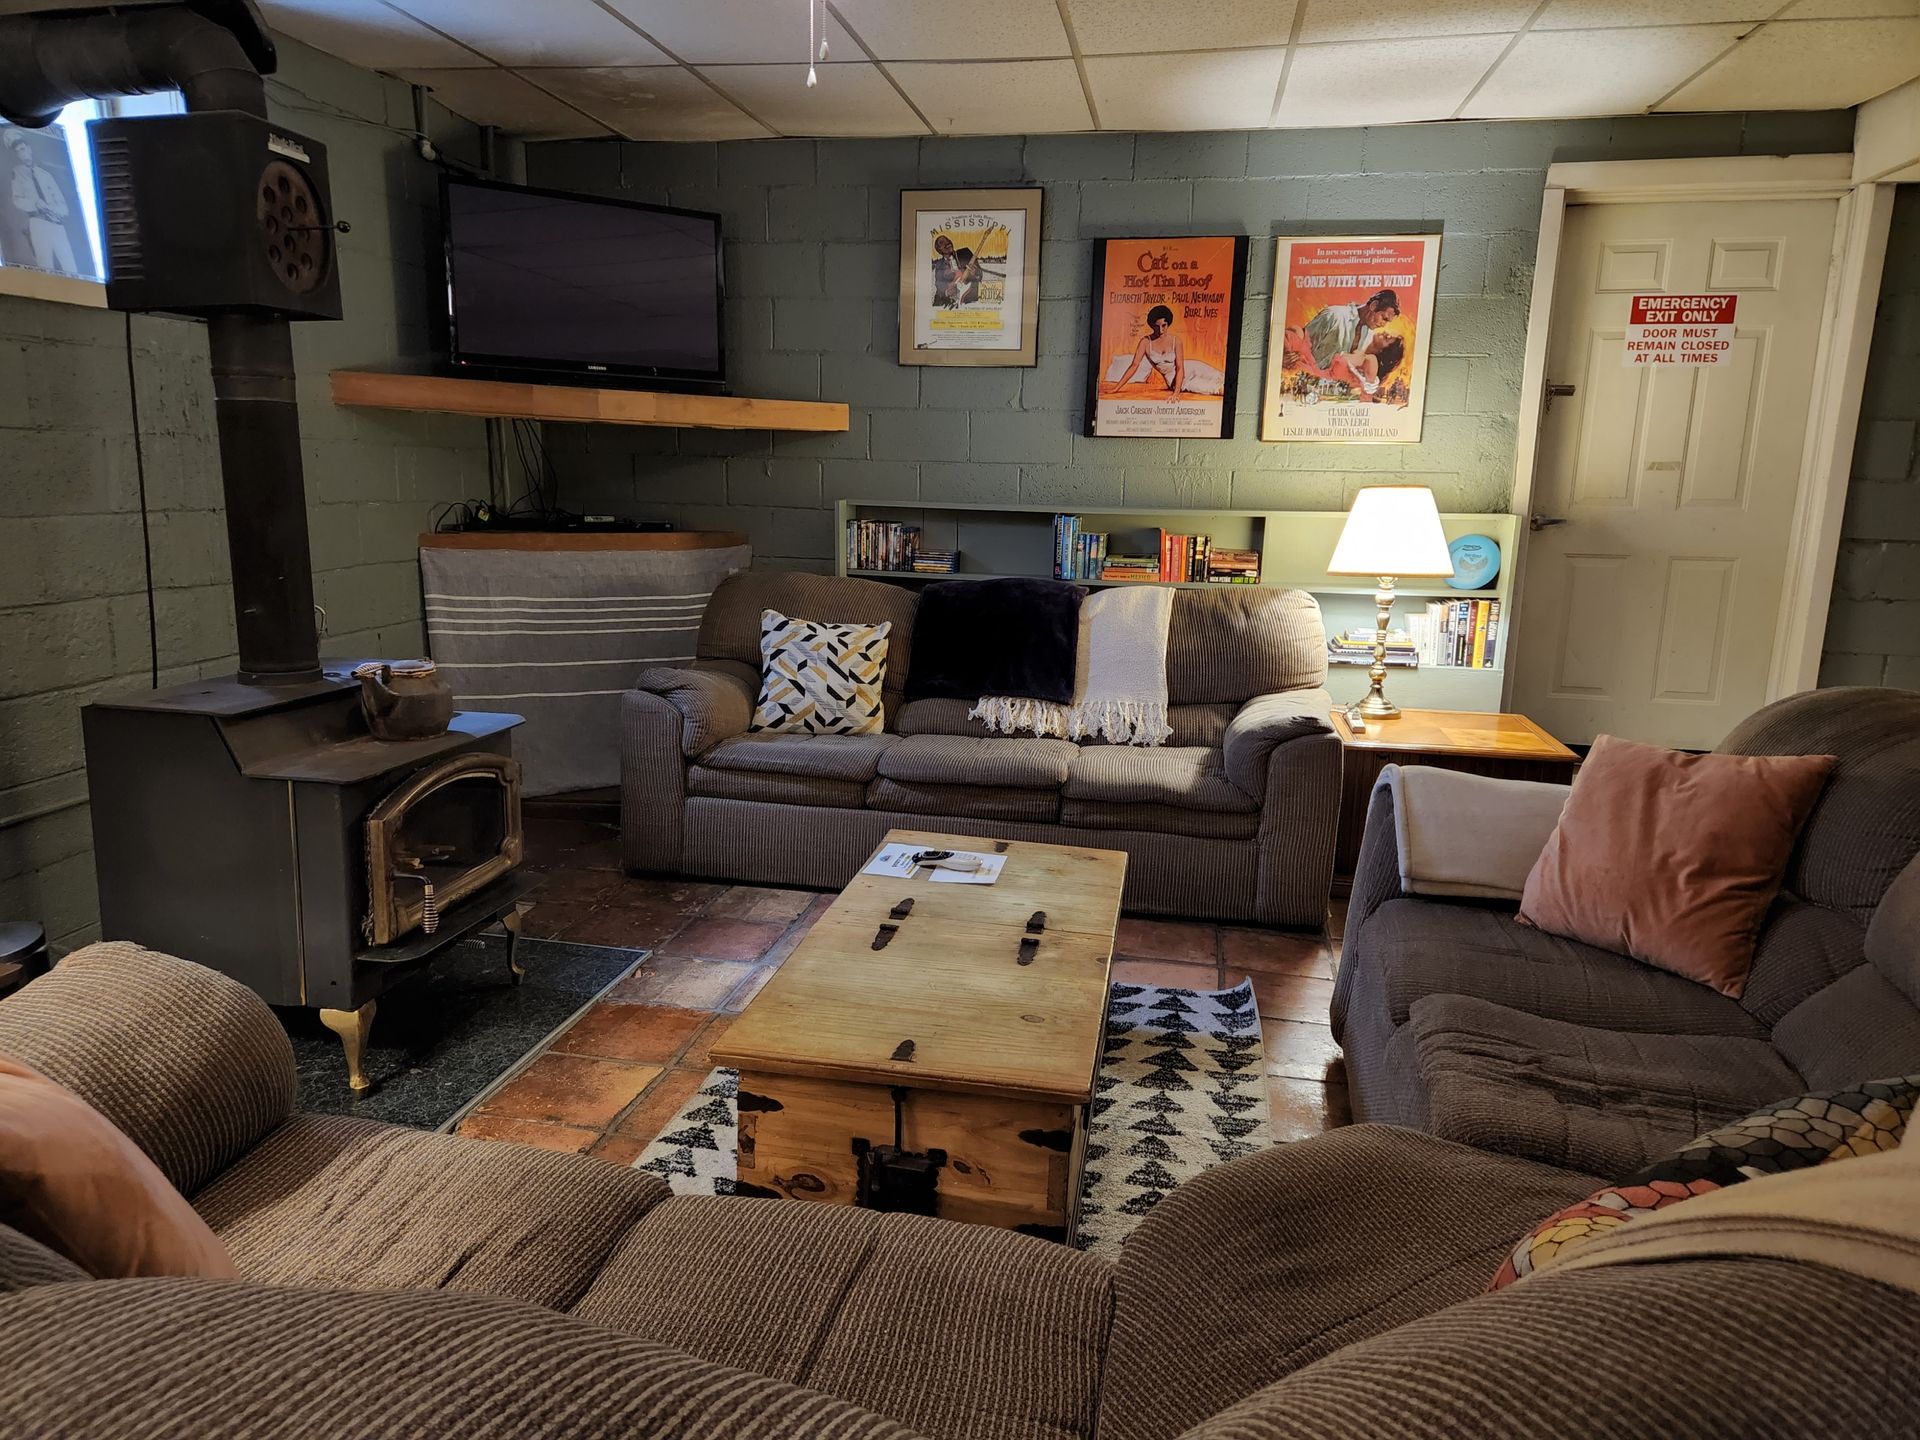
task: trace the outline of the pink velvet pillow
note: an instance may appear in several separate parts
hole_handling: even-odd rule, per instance
[[[62,1254],[95,1277],[102,1279],[168,1275],[235,1279],[236,1272],[220,1241],[139,1147],[79,1097],[20,1062],[0,1054],[0,1221]]]
[[[1601,735],[1582,766],[1554,833],[1526,879],[1518,918],[1523,924],[1636,958],[1738,998],[1744,990],[1760,925],[1779,888],[1795,842],[1836,761],[1832,756],[1693,755]]]

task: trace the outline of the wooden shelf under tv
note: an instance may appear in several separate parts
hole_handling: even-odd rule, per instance
[[[687,428],[832,432],[849,430],[849,406],[840,403],[497,381],[435,375],[338,370],[331,373],[332,401],[343,406],[444,413],[493,418],[519,418],[565,423],[595,423]]]

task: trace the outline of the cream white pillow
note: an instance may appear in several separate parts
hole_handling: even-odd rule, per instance
[[[762,682],[751,730],[817,734],[861,735],[881,732],[884,727],[883,691],[890,622],[838,624],[792,618],[768,608],[762,614],[761,634]]]

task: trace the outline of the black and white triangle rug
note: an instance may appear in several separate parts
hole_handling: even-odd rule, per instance
[[[1176,1187],[1215,1165],[1272,1145],[1261,1030],[1251,983],[1233,989],[1209,991],[1113,984],[1108,1023],[1093,1096],[1077,1245],[1111,1259],[1143,1217]],[[641,1154],[634,1167],[660,1176],[677,1195],[734,1194],[737,1146],[737,1072],[720,1067]]]

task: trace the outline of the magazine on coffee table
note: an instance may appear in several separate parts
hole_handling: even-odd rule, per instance
[[[902,878],[920,877],[939,883],[990,885],[996,882],[1005,865],[1006,855],[979,852],[935,850],[909,844],[889,844],[883,846],[861,873]]]

